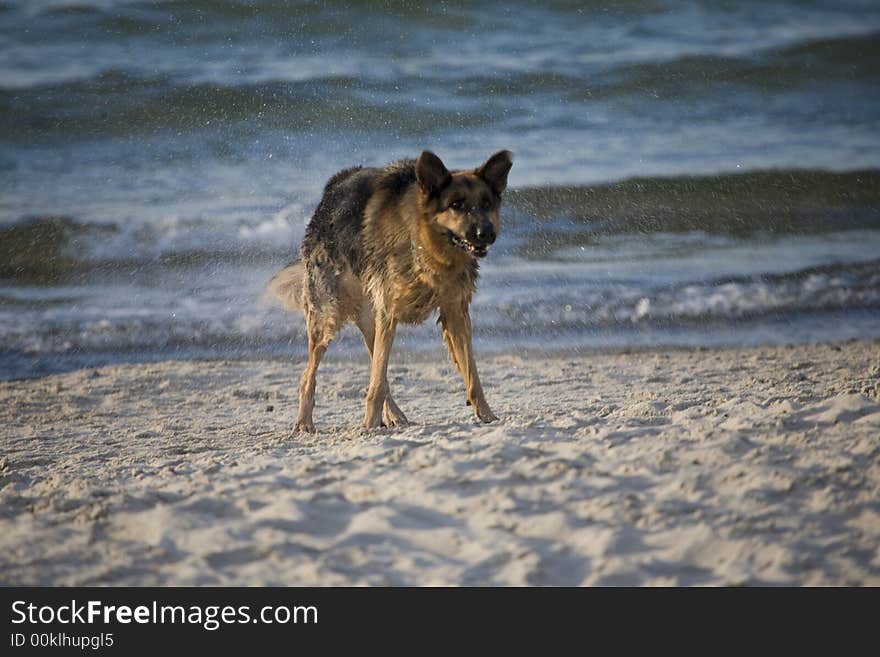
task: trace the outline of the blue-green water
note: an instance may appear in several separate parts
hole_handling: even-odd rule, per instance
[[[108,362],[201,356],[241,356],[295,353],[303,347],[301,321],[256,304],[263,283],[293,254],[325,180],[342,166],[380,164],[430,148],[453,166],[474,166],[500,147],[516,153],[502,238],[485,263],[474,311],[478,350],[662,344],[752,344],[880,336],[880,188],[880,2],[709,2],[381,3],[303,3],[242,1],[6,0],[0,11],[0,379]],[[398,348],[419,349],[436,343],[435,329],[428,326],[402,332]],[[359,348],[356,340],[343,336],[342,348]]]

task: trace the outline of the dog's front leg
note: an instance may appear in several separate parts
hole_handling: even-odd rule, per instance
[[[440,318],[444,335],[444,339],[449,349],[454,362],[457,366],[464,380],[468,402],[471,404],[477,417],[483,422],[489,423],[498,420],[486,402],[473,355],[471,332],[471,323],[468,309],[466,303],[460,306],[441,309]]]
[[[382,409],[388,393],[387,371],[389,358],[396,330],[396,319],[383,312],[377,311],[375,317],[375,328],[374,347],[372,352],[370,380],[367,394],[364,427],[373,428],[381,426],[382,422]]]

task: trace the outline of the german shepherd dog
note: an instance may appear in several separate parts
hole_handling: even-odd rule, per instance
[[[407,419],[390,394],[387,378],[388,361],[398,322],[419,324],[437,309],[445,343],[464,381],[468,403],[482,422],[497,421],[485,398],[473,356],[469,305],[476,286],[479,259],[486,256],[500,232],[499,208],[513,159],[510,151],[499,151],[477,169],[449,171],[439,157],[426,150],[415,160],[398,161],[383,168],[349,168],[331,177],[304,235],[299,259],[278,273],[269,283],[268,292],[280,298],[289,309],[304,312],[309,343],[308,363],[300,381],[298,414],[294,431],[314,432],[313,413],[317,369],[330,342],[348,320],[359,328],[372,361],[363,427],[406,425]]]

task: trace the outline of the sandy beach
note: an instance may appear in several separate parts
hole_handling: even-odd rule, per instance
[[[768,348],[668,350],[481,358],[484,383],[501,423],[478,426],[466,407],[458,378],[444,360],[392,362],[390,377],[397,399],[414,424],[403,429],[360,431],[367,363],[328,358],[319,376],[316,435],[290,435],[295,412],[294,381],[301,363],[278,361],[204,361],[115,366],[0,384],[0,571],[5,585],[880,585],[880,342],[852,342],[843,344]]]

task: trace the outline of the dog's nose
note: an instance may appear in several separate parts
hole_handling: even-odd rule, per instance
[[[483,244],[490,244],[494,243],[496,236],[495,230],[493,224],[489,221],[484,221],[477,225],[475,237],[477,241]]]

